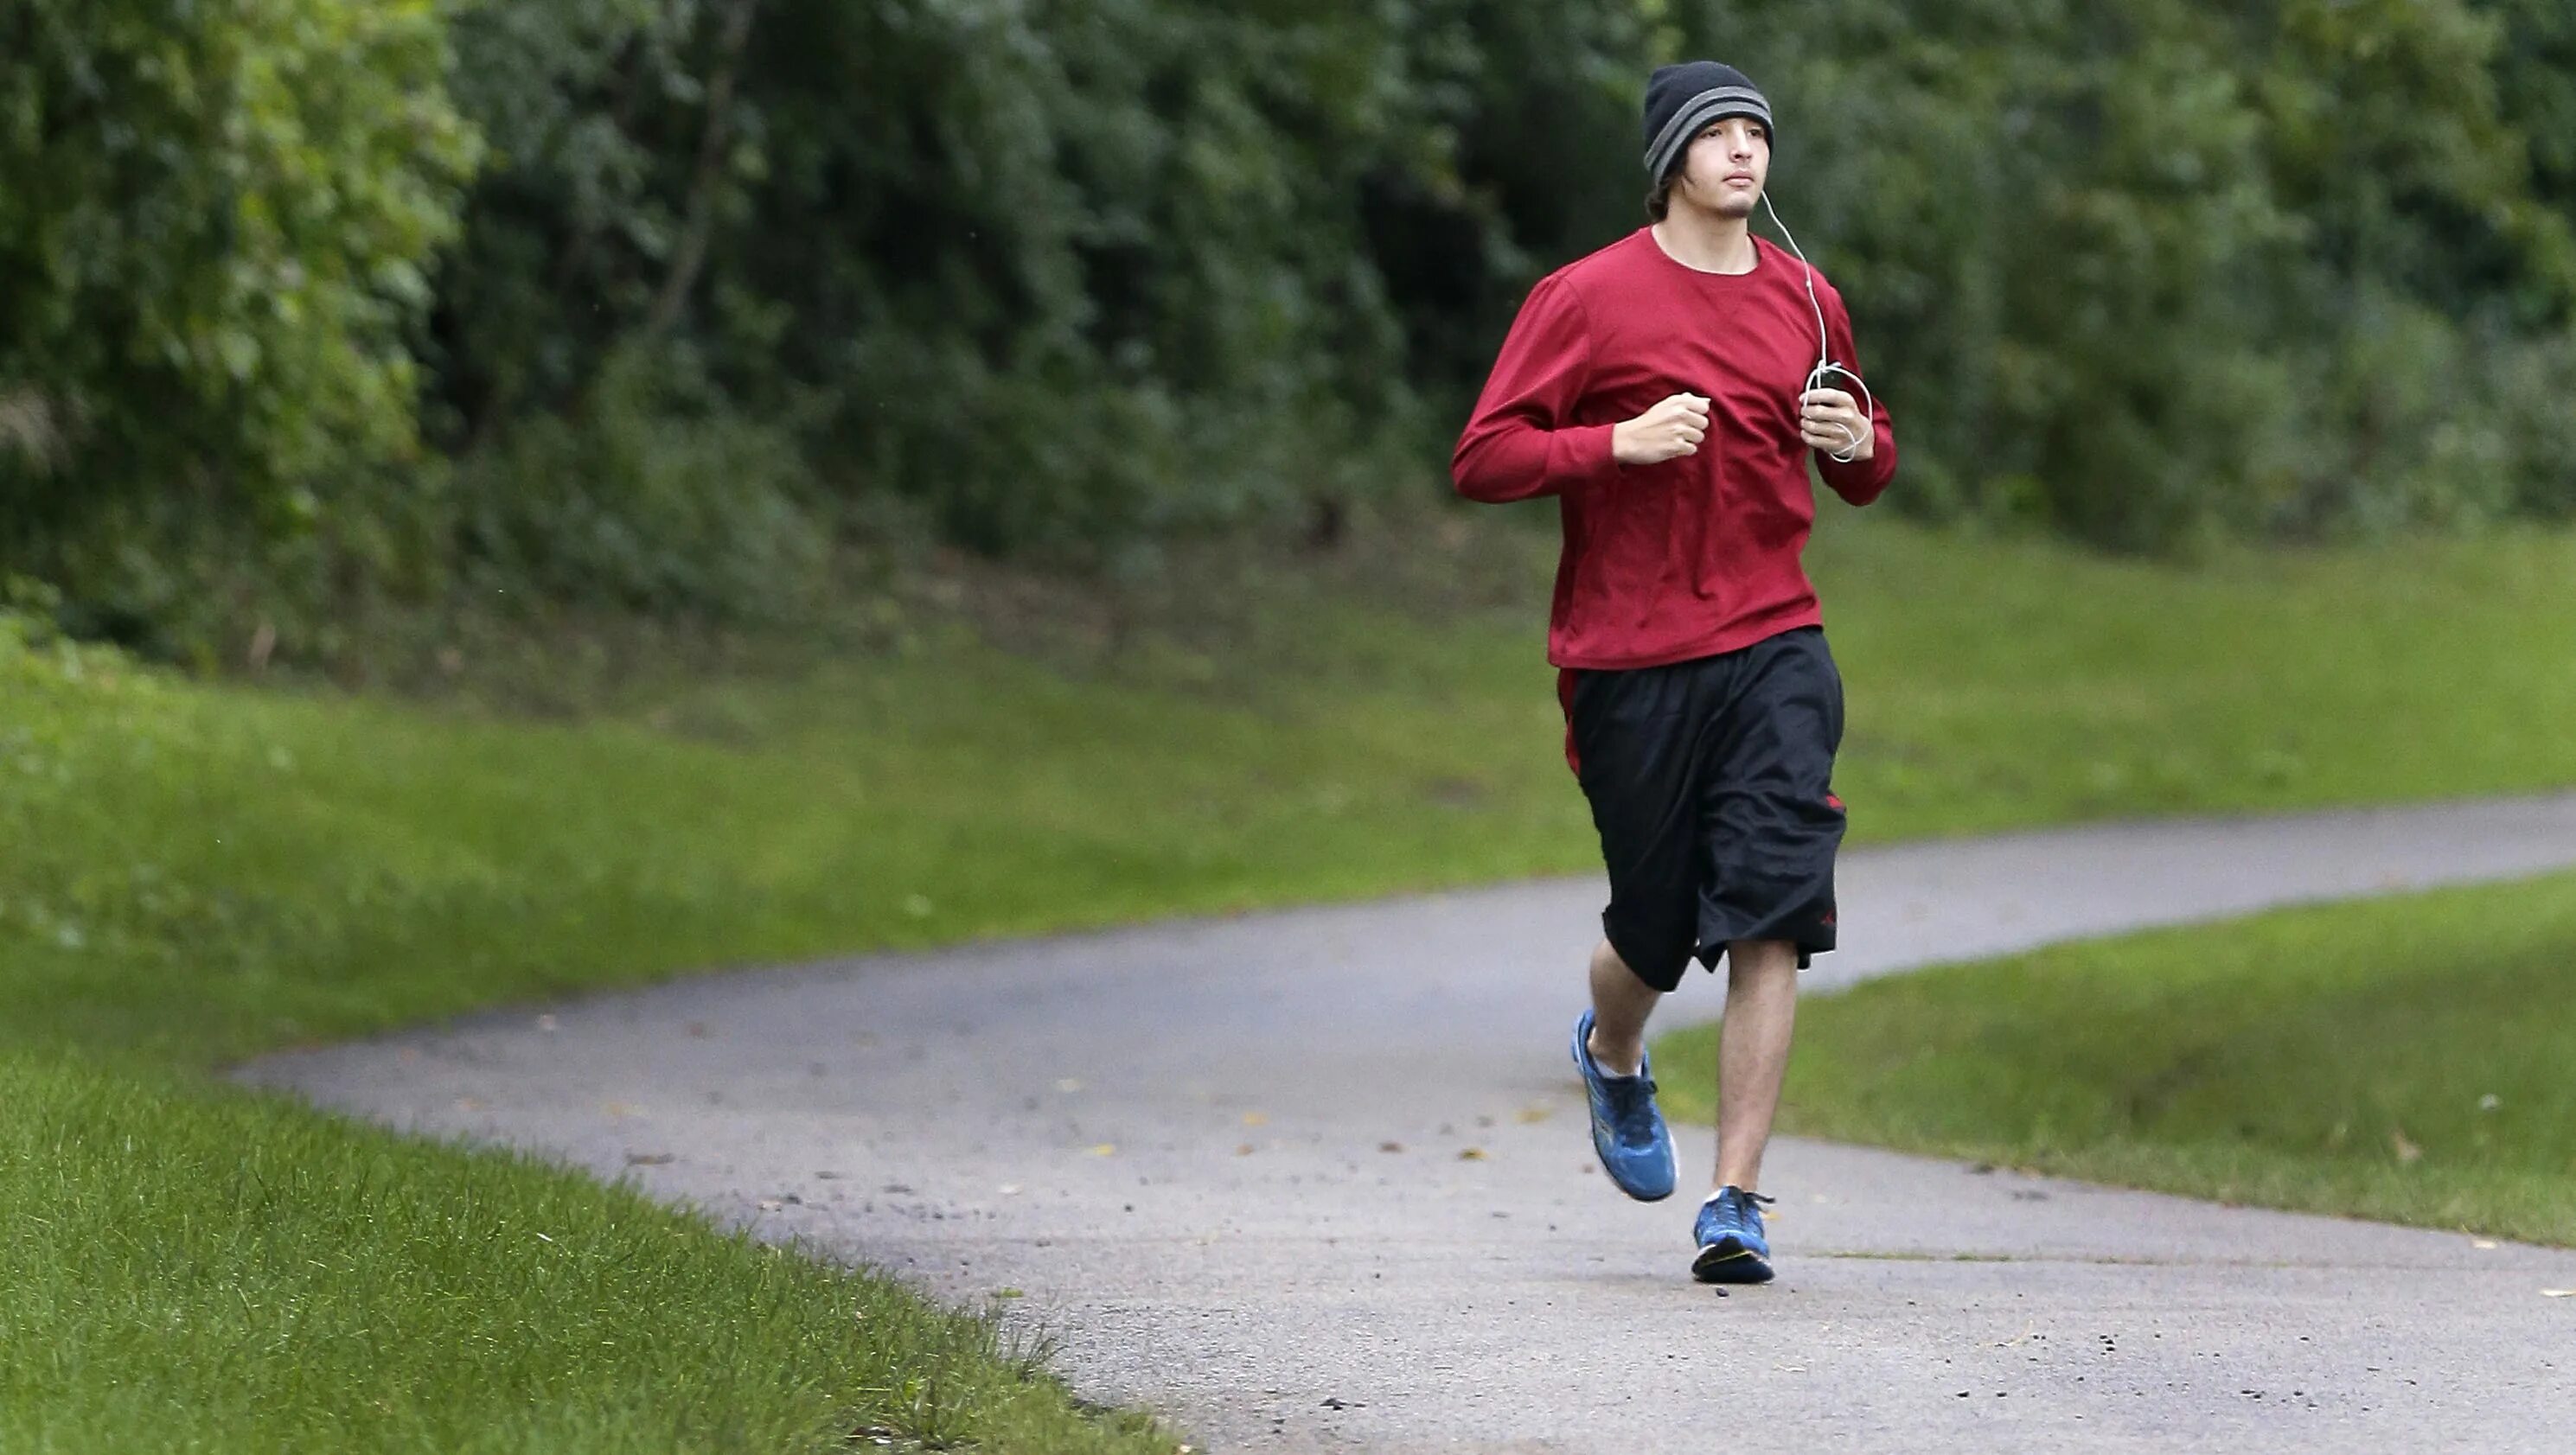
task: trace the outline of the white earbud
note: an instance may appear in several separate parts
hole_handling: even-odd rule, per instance
[[[1830,359],[1830,343],[1814,280],[1814,270],[1773,207],[1766,188],[1762,198],[1764,207],[1805,270],[1805,282],[1819,330],[1819,352],[1817,364],[1807,375],[1804,390],[1810,391],[1820,388],[1836,375],[1850,380],[1861,392],[1870,431],[1875,432],[1874,398],[1866,385],[1855,372]],[[1845,448],[1829,457],[1840,463],[1853,463],[1866,437],[1854,434],[1846,424],[1842,428],[1849,441]]]

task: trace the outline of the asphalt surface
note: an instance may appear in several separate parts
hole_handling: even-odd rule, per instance
[[[1059,1367],[1086,1397],[1158,1408],[1204,1449],[1269,1451],[2142,1450],[2553,1450],[2576,1448],[2576,1297],[2576,1253],[2075,1185],[1860,1149],[1784,1139],[1765,1167],[1781,1280],[1723,1296],[1688,1281],[1690,1196],[1648,1207],[1620,1199],[1594,1168],[1564,1046],[1597,923],[1598,885],[1573,881],[729,975],[259,1062],[240,1075],[401,1127],[523,1146],[971,1303],[990,1296],[1060,1341]],[[2576,796],[2246,822],[2173,822],[1855,852],[1844,859],[1844,950],[1819,962],[1805,989],[2071,938],[2576,864]],[[1720,988],[1696,974],[1666,1008],[1671,1022],[1715,1014]],[[1710,1134],[1683,1128],[1685,1190],[1707,1175]]]

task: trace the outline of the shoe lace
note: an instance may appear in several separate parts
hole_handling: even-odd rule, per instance
[[[1638,1116],[1651,1104],[1657,1090],[1656,1084],[1650,1076],[1642,1073],[1632,1077],[1605,1077],[1603,1083],[1613,1104],[1614,1113],[1623,1121]]]

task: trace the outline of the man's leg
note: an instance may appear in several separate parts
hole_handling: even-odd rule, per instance
[[[1714,1188],[1733,1186],[1749,1193],[1758,1190],[1761,1164],[1775,1115],[1790,1051],[1796,995],[1797,950],[1786,941],[1741,941],[1728,946],[1729,989],[1721,1030],[1719,1139]]]
[[[1644,1057],[1644,1028],[1663,994],[1642,981],[1604,938],[1591,955],[1590,986],[1595,1019],[1587,1043],[1594,1060],[1603,1072],[1619,1077],[1638,1074]]]

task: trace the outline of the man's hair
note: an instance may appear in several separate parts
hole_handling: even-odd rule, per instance
[[[1679,174],[1677,170],[1654,184],[1645,197],[1644,202],[1646,210],[1653,221],[1660,222],[1667,218],[1670,206],[1670,194]]]

